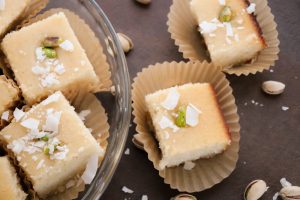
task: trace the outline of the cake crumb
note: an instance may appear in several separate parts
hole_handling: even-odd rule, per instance
[[[285,187],[289,187],[293,185],[288,181],[287,180],[286,178],[282,178],[281,177],[280,182],[283,188]]]
[[[285,111],[289,110],[289,107],[285,106],[283,106],[280,108],[284,111]]]
[[[142,196],[141,200],[148,200],[148,196],[146,195],[142,195]]]
[[[130,149],[128,147],[124,152],[125,155],[130,155]]]
[[[275,71],[272,69],[268,70],[272,73]]]
[[[36,168],[36,169],[40,169],[44,164],[44,160],[41,160],[38,164]]]
[[[277,193],[275,193],[272,199],[273,200],[277,200],[279,196],[279,195],[278,191]]]
[[[125,186],[124,187],[123,185],[122,190],[124,193],[129,193],[130,194],[134,193],[134,191]]]
[[[2,113],[1,118],[3,120],[8,121],[9,119],[9,111],[6,111]]]

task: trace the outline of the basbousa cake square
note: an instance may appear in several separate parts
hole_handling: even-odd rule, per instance
[[[89,160],[93,156],[103,156],[104,152],[80,119],[74,109],[60,92],[56,92],[41,103],[33,107],[26,113],[16,109],[14,113],[15,118],[12,123],[0,132],[0,138],[9,151],[13,153],[14,157],[18,160],[19,165],[26,175],[26,178],[32,183],[34,191],[42,198],[56,191],[58,187],[65,186],[68,181],[78,175],[82,174]]]
[[[1,75],[0,78],[0,93],[1,91],[0,100],[0,115],[1,119],[8,121],[8,112],[7,110],[14,106],[19,99],[19,90],[15,83],[11,80],[6,78],[4,75]],[[5,116],[1,116],[3,115],[3,112]]]
[[[27,104],[31,105],[45,98],[49,95],[56,91],[61,91],[66,95],[71,91],[73,92],[82,89],[89,91],[93,89],[99,82],[99,80],[95,73],[93,68],[84,50],[81,46],[65,15],[61,12],[53,15],[45,19],[32,24],[9,34],[3,39],[2,48],[10,64],[16,80],[22,91],[25,100]]]
[[[161,168],[176,166],[182,163],[195,160],[201,158],[208,158],[224,151],[231,142],[230,136],[217,102],[213,87],[209,84],[205,83],[203,84],[197,83],[195,84],[187,84],[158,91],[148,95],[145,98],[147,107],[151,117],[156,137],[159,143],[159,147],[162,154],[162,158],[159,164],[160,169]]]
[[[217,66],[225,68],[240,64],[250,60],[255,57],[258,53],[260,51],[266,47],[265,41],[260,32],[260,29],[253,14],[255,10],[255,4],[251,3],[249,7],[246,0],[192,0],[190,3],[190,7],[199,25],[199,29],[203,37],[213,63]]]
[[[8,157],[4,156],[5,157],[0,157],[0,199],[5,200],[25,200],[27,196],[24,192],[19,182],[16,171],[12,164],[10,162]]]
[[[10,28],[14,23],[22,14],[26,8],[29,2],[29,0],[0,0],[0,37],[2,37]]]

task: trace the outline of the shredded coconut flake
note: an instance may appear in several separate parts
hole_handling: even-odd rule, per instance
[[[98,155],[94,154],[96,155],[92,155],[89,160],[87,164],[86,168],[82,176],[81,177],[85,184],[90,184],[94,178],[96,174],[98,166]]]
[[[22,126],[31,130],[37,130],[40,122],[38,122],[40,121],[32,118],[29,118],[21,122],[21,124]]]
[[[201,33],[210,33],[214,32],[217,28],[218,27],[216,23],[206,22],[208,21],[204,21],[199,24],[199,25]]]
[[[226,28],[226,35],[229,37],[233,37],[234,35],[232,26],[230,22],[224,22],[224,24]]]
[[[14,117],[15,118],[17,122],[21,119],[22,119],[25,114],[23,111],[17,108],[16,108],[13,113]]]
[[[283,188],[285,187],[289,187],[293,185],[289,182],[288,182],[286,178],[282,178],[281,177],[280,182]]]
[[[125,186],[124,187],[123,185],[122,190],[124,193],[129,193],[130,194],[134,193],[134,191]]]
[[[44,160],[41,160],[38,164],[36,168],[36,169],[40,169],[44,164]]]
[[[159,122],[160,127],[163,129],[169,128],[173,129],[173,132],[175,132],[180,129],[172,122],[174,121],[171,121],[168,117],[164,116],[162,116],[161,120]]]
[[[51,113],[47,115],[46,122],[43,128],[44,128],[45,131],[56,132],[58,131],[59,124],[61,116],[61,112],[54,112],[56,113]]]
[[[277,200],[279,196],[279,192],[278,192],[276,193],[275,193],[272,199],[273,200]]]
[[[61,92],[60,94],[60,92],[56,92],[50,96],[40,104],[45,105],[47,105],[51,103],[56,102],[59,100]]]
[[[57,74],[62,75],[65,71],[64,65],[62,64],[57,64],[54,70]]]
[[[251,14],[255,12],[256,4],[255,3],[251,3],[247,8],[248,9],[246,9],[248,14]]]
[[[126,155],[130,155],[130,150],[131,149],[127,148],[124,153]]]
[[[7,145],[7,148],[11,149],[14,153],[18,154],[23,151],[24,147],[25,149],[25,144],[24,140],[20,139],[16,140],[14,140],[11,144]]]
[[[63,49],[70,52],[74,51],[74,46],[72,42],[68,40],[66,40],[59,45],[62,49]]]
[[[285,111],[289,110],[289,107],[285,106],[283,106],[280,108],[284,111]]]
[[[0,11],[3,11],[5,8],[5,0],[0,0]]]
[[[46,57],[42,49],[42,47],[37,47],[39,48],[36,48],[35,52],[37,60],[39,61],[43,61]]]
[[[218,0],[220,5],[226,5],[226,1],[224,0]]]
[[[58,79],[57,81],[56,75],[53,73],[49,73],[51,74],[47,74],[46,77],[41,79],[41,85],[44,87],[50,87],[54,85],[56,85],[60,83]]]
[[[201,111],[194,106],[195,105],[190,104],[187,106],[186,113],[186,123],[191,126],[194,127],[198,125],[199,121],[199,114],[201,114]]]
[[[84,121],[85,121],[86,117],[92,112],[89,110],[82,110],[78,115],[81,120]]]
[[[186,170],[190,170],[194,168],[195,167],[195,163],[194,163],[191,161],[186,161],[184,164],[184,169]]]
[[[3,120],[8,121],[9,119],[9,111],[6,111],[2,113],[1,118]]]
[[[40,66],[36,65],[37,66],[32,67],[32,72],[37,75],[43,75],[47,73],[48,73],[49,70],[46,68],[44,68]]]
[[[177,91],[177,89],[173,88],[169,91],[169,92],[166,98],[161,104],[164,108],[168,110],[172,110],[177,106],[180,96],[180,95]]]

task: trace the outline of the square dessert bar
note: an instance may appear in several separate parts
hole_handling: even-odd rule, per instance
[[[21,186],[17,177],[17,174],[15,169],[10,162],[8,157],[4,156],[6,157],[0,157],[0,199],[5,200],[25,200],[27,196],[24,192]]]
[[[14,23],[19,18],[26,8],[29,2],[29,0],[0,0],[0,37],[2,37],[10,28]]]
[[[18,161],[20,167],[24,172],[27,178],[32,184],[34,190],[40,198],[45,198],[49,194],[54,193],[58,187],[65,186],[68,181],[77,175],[81,175],[85,169],[89,159],[93,156],[103,156],[103,150],[80,119],[74,109],[60,92],[56,92],[41,103],[31,108],[28,112],[24,113],[22,111],[14,112],[15,119],[4,129],[0,133],[0,139],[8,151],[10,151]]]
[[[252,13],[255,11],[255,3],[248,6],[247,1],[243,0],[192,0],[190,3],[190,7],[199,25],[199,29],[203,37],[212,61],[216,65],[222,67],[230,67],[250,60],[256,56],[266,45],[255,18]]]
[[[46,97],[56,91],[61,91],[66,95],[71,91],[73,92],[82,89],[88,91],[92,90],[93,86],[97,85],[99,81],[89,60],[84,50],[81,46],[64,13],[57,13],[45,19],[32,24],[19,30],[6,35],[2,43],[2,48],[10,64],[16,80],[22,91],[25,100],[27,104],[31,105],[38,102]]]
[[[159,147],[162,153],[162,158],[159,164],[160,169],[161,168],[176,166],[184,162],[195,160],[201,158],[208,158],[224,151],[231,142],[230,135],[220,110],[218,104],[213,87],[207,83],[187,84],[166,89],[150,94],[145,97],[146,104],[152,120],[156,137],[159,143]]]
[[[1,117],[3,113],[7,111],[8,109],[12,108],[19,99],[19,90],[15,83],[11,80],[7,79],[4,75],[1,75],[0,78],[0,94],[1,92],[0,99],[0,117]]]

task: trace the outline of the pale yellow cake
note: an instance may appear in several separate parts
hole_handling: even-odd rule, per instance
[[[76,175],[80,176],[85,169],[90,158],[94,156],[98,157],[103,156],[104,152],[97,142],[86,127],[72,107],[62,94],[61,92],[56,92],[41,103],[35,106],[25,113],[20,112],[15,114],[15,118],[12,123],[0,132],[0,138],[8,150],[12,152],[14,156],[18,161],[19,165],[26,175],[28,179],[32,184],[34,190],[40,198],[45,198],[56,191],[57,192],[58,187],[64,187]]]
[[[1,75],[0,78],[0,117],[1,117],[3,113],[7,111],[8,109],[12,108],[19,99],[19,90],[15,83],[12,80],[8,79],[3,75]]]
[[[211,60],[214,64],[223,68],[226,68],[234,66],[250,60],[256,56],[260,51],[266,47],[265,41],[262,36],[254,15],[255,9],[255,4],[248,5],[246,0],[191,0],[190,5],[191,10],[195,17],[199,25],[199,29],[205,41]]]
[[[206,158],[211,157],[224,151],[231,142],[230,136],[227,127],[225,123],[216,98],[213,87],[209,84],[205,83],[202,84],[198,83],[196,84],[187,84],[158,91],[145,97],[146,104],[152,120],[156,137],[159,143],[159,147],[162,154],[162,158],[159,164],[160,169],[161,168],[176,166],[184,162],[196,160],[200,158]]]
[[[19,19],[20,15],[23,13],[27,6],[29,2],[29,0],[0,0],[0,38],[10,29],[11,25],[13,25],[15,21]]]
[[[25,100],[27,104],[31,105],[38,102],[46,97],[56,91],[61,91],[66,95],[71,91],[75,92],[80,89],[84,89],[87,93],[95,87],[99,82],[98,78],[95,73],[93,68],[84,50],[81,46],[68,21],[64,13],[58,13],[5,36],[2,43],[2,48],[10,64],[16,80],[22,91]],[[44,42],[51,39],[53,47],[50,47]]]
[[[15,168],[14,168],[10,162],[8,157],[4,156],[6,157],[0,157],[0,200],[25,200],[27,196],[27,195],[23,190],[19,182]]]

